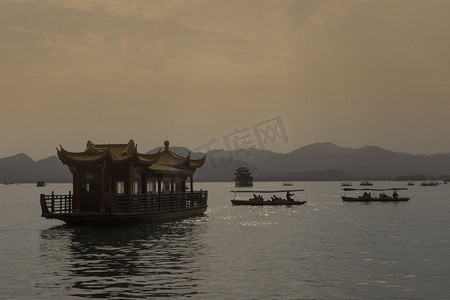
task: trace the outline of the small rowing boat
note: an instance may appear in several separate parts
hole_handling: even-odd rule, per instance
[[[363,189],[347,188],[342,189],[346,192],[349,191],[365,191],[362,195],[354,197],[347,196],[345,195],[341,197],[343,201],[348,202],[401,202],[408,201],[411,199],[407,197],[400,197],[397,192],[399,190],[407,190],[407,188],[401,188],[379,189],[373,189],[365,188]],[[383,192],[378,195],[380,196],[372,196],[371,191],[376,191]],[[392,196],[387,195],[383,191],[394,191]]]
[[[301,201],[297,198],[293,192],[304,191],[303,189],[298,189],[294,190],[270,190],[266,191],[258,190],[247,190],[243,191],[237,190],[230,191],[234,193],[234,197],[231,201],[233,205],[261,206],[276,206],[283,205],[287,206],[296,205],[301,205],[306,203],[306,201]],[[254,195],[249,198],[238,198],[237,195],[241,193],[250,193]],[[274,194],[270,197],[266,195],[267,200],[260,194]],[[279,194],[285,194],[285,199],[277,195]],[[293,195],[296,199],[292,198]]]

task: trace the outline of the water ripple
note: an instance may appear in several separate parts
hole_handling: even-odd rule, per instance
[[[54,280],[56,278],[63,281],[71,296],[115,299],[172,296],[191,296],[197,294],[197,274],[200,270],[199,257],[202,253],[203,246],[201,236],[205,225],[198,218],[173,223],[154,225],[139,225],[127,227],[98,228],[92,227],[81,227],[59,226],[48,229],[41,232],[41,258],[47,267],[44,277],[37,284],[38,289],[45,289],[48,296],[53,289],[55,295],[59,294],[61,283]]]

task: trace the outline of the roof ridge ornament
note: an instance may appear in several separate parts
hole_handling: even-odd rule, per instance
[[[167,140],[164,141],[165,150],[168,150],[169,148],[169,141]]]

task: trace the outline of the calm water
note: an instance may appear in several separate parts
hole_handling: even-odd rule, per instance
[[[304,188],[305,192],[297,192],[296,196],[309,202],[300,207],[235,207],[230,204],[232,183],[197,183],[195,187],[209,190],[209,207],[205,216],[164,224],[101,228],[67,226],[58,221],[40,218],[39,193],[67,193],[72,184],[50,184],[43,188],[37,188],[34,184],[0,185],[0,299],[68,299],[91,298],[130,299],[163,297],[205,299],[448,299],[450,291],[450,184],[433,187],[414,186],[399,194],[412,197],[408,203],[342,203],[340,182],[296,182],[292,188]],[[281,189],[281,183],[256,183],[255,189]],[[407,183],[375,182],[374,188],[398,186],[405,187]]]

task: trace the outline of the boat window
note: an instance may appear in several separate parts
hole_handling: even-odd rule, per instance
[[[112,177],[110,175],[106,175],[108,176],[105,176],[105,187],[104,185],[105,190],[103,190],[107,193],[112,193]]]
[[[132,193],[135,194],[140,194],[141,192],[141,178],[140,174],[133,174],[133,178]]]
[[[81,191],[86,192],[98,192],[100,189],[100,185],[99,174],[89,173],[84,176],[81,177]]]
[[[135,181],[134,183],[133,181],[133,189],[132,193],[135,194],[139,194],[140,192],[140,183]]]
[[[166,181],[163,181],[162,188],[162,192],[166,192],[170,191],[170,182]]]
[[[157,182],[153,180],[148,180],[147,183],[147,193],[152,193],[157,191]]]
[[[117,180],[116,183],[116,193],[119,194],[124,194],[125,192],[125,182],[122,180]]]

